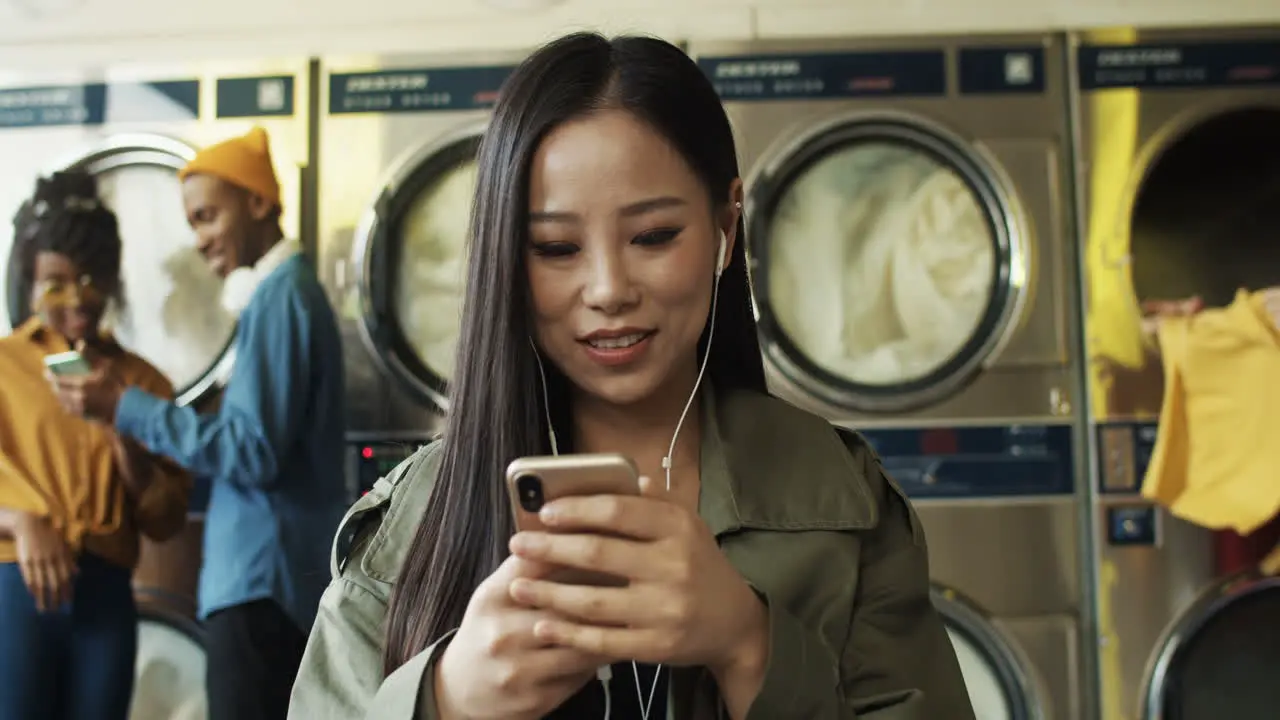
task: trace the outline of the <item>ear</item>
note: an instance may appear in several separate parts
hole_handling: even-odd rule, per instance
[[[737,234],[740,220],[743,215],[744,186],[741,178],[735,178],[730,187],[728,201],[722,214],[719,227],[725,239],[725,265],[727,268],[739,238]]]
[[[259,222],[267,220],[275,210],[274,205],[255,193],[248,193],[248,207],[251,218]]]

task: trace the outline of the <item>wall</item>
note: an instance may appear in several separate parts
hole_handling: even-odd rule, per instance
[[[1242,23],[1280,23],[1280,3],[1276,0],[715,0],[490,0],[494,4],[549,2],[553,8],[531,11],[497,10],[480,0],[214,0],[208,3],[167,0],[0,0],[0,68],[12,70],[51,63],[71,65],[162,58],[228,57],[335,52],[476,49],[529,46],[572,27],[592,26],[612,30],[641,30],[675,38],[729,38],[1056,29],[1120,24],[1197,26]]]

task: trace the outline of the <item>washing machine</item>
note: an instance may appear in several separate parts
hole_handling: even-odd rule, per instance
[[[286,233],[298,236],[302,222],[302,170],[307,165],[309,64],[305,60],[118,67],[45,75],[0,74],[0,155],[5,165],[0,180],[0,258],[6,258],[4,302],[0,302],[0,326],[5,334],[29,316],[29,293],[14,257],[12,217],[33,191],[36,178],[64,168],[86,169],[98,177],[100,196],[118,215],[123,242],[125,302],[113,320],[116,339],[157,366],[176,387],[178,404],[212,408],[235,360],[229,348],[236,324],[219,305],[220,284],[196,251],[183,209],[177,172],[201,146],[243,133],[257,123],[268,130],[284,199],[282,222]],[[188,656],[199,653],[199,638],[191,629],[208,484],[197,479],[188,525],[179,536],[160,544],[144,539],[134,581],[141,598],[139,688],[160,687],[170,700],[202,686],[203,669]],[[178,716],[147,714],[135,708],[134,718]],[[157,665],[153,655],[178,657]],[[168,598],[162,607],[155,598]]]
[[[1280,96],[1280,29],[1140,30],[1117,28],[1078,33],[1071,38],[1078,133],[1077,184],[1083,240],[1081,251],[1093,464],[1098,635],[1102,719],[1111,720],[1275,717],[1280,703],[1280,590],[1275,579],[1254,569],[1218,576],[1210,531],[1184,522],[1143,500],[1139,492],[1155,442],[1164,385],[1159,352],[1141,340],[1141,302],[1201,297],[1206,307],[1227,305],[1238,288],[1256,289],[1280,284]]]
[[[1084,575],[1080,558],[1080,432],[1073,405],[1079,383],[1075,347],[1066,79],[1062,39],[1039,34],[1027,36],[694,43],[689,50],[720,93],[734,129],[746,183],[747,247],[756,312],[770,385],[777,395],[863,433],[916,504],[928,534],[936,600],[947,620],[981,718],[1077,718],[1085,695],[1080,634]]]
[[[339,318],[345,352],[351,489],[356,495],[440,429],[448,405],[447,384],[452,373],[465,274],[465,254],[476,175],[475,152],[501,85],[523,55],[510,52],[472,55],[326,58],[322,63],[319,134],[319,269]]]

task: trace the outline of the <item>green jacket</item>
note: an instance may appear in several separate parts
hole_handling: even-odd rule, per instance
[[[749,717],[771,720],[973,720],[974,716],[955,654],[942,622],[930,600],[925,536],[915,512],[860,435],[837,431],[824,420],[771,397],[747,391],[703,394],[700,513],[732,563],[766,600],[770,622],[770,656],[763,685]],[[384,679],[382,671],[383,624],[392,587],[425,506],[438,468],[439,442],[426,446],[384,478],[347,513],[335,543],[332,582],[324,594],[292,695],[289,720],[406,720],[436,718],[430,679],[418,705],[424,679],[447,636]],[[709,720],[720,717],[721,706],[710,673],[700,668],[672,669],[668,716],[674,720]]]

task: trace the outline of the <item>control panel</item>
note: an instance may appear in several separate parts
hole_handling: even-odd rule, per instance
[[[388,474],[403,461],[411,456],[421,447],[431,441],[431,437],[424,435],[352,435],[347,438],[347,486],[351,502],[366,494],[378,479]]]
[[[1021,424],[1008,426],[915,428],[909,429],[867,429],[860,432],[880,456],[883,467],[912,499],[968,499],[1071,495],[1075,488],[1074,446],[1071,426]]]

